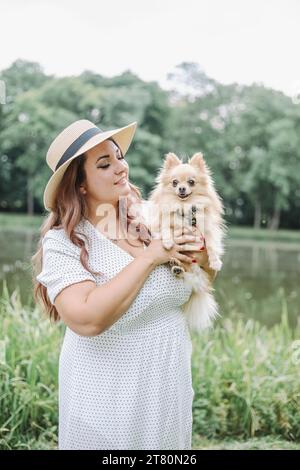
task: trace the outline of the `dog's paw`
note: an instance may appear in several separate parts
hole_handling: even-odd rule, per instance
[[[175,258],[172,257],[169,261],[169,264],[172,268],[173,266],[177,266],[179,265],[179,261]]]
[[[215,271],[220,271],[222,267],[223,263],[222,262],[219,258],[215,258],[211,260],[210,258],[209,263],[210,268],[214,270]]]
[[[178,266],[173,266],[171,270],[172,272],[175,276],[179,276],[183,274],[184,273],[184,269],[182,267]]]
[[[169,250],[173,247],[174,243],[175,242],[171,239],[163,239],[162,243],[165,249]]]

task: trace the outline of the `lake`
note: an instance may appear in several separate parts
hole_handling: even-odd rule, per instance
[[[229,316],[235,318],[254,318],[267,326],[271,326],[279,321],[283,310],[287,309],[290,322],[294,327],[299,317],[300,244],[295,242],[266,241],[242,239],[226,239],[226,252],[222,271],[218,275],[214,285],[216,298],[219,303],[222,316],[218,321]],[[2,292],[3,281],[5,278],[10,293],[17,287],[19,288],[22,302],[33,306],[30,258],[35,251],[38,238],[38,233],[30,228],[21,231],[2,229],[0,233],[1,252],[0,257],[0,279]]]

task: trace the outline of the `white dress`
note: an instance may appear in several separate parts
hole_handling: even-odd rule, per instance
[[[173,276],[168,265],[164,264],[156,267],[149,275],[127,312],[105,332],[93,337],[80,336],[67,327],[59,359],[59,449],[75,449],[182,450],[191,449],[192,425],[192,405],[194,394],[192,383],[191,364],[192,344],[187,322],[180,308],[191,296],[191,287],[186,286],[183,280]],[[86,280],[91,280],[100,285],[110,280],[135,259],[102,234],[87,220],[83,218],[76,228],[77,233],[88,235],[89,268],[104,274],[92,275],[81,265],[79,257],[80,251],[67,237],[63,229],[51,229],[45,235],[43,241],[43,270],[36,278],[45,286],[52,305],[59,291],[67,286]]]

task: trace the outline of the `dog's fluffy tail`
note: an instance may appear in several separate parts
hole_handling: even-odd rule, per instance
[[[216,302],[212,293],[213,289],[209,281],[208,274],[199,268],[201,271],[200,275],[195,273],[185,273],[185,281],[190,285],[192,285],[193,289],[190,299],[181,307],[184,314],[187,318],[188,324],[191,330],[198,332],[198,333],[212,326],[214,321],[219,315],[217,302]]]

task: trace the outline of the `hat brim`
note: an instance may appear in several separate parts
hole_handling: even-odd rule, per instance
[[[111,137],[114,137],[114,139],[121,149],[123,155],[125,155],[131,143],[137,126],[137,122],[134,122],[121,128],[103,132],[94,136],[90,139],[70,158],[55,171],[49,180],[45,188],[43,198],[44,207],[47,211],[51,211],[53,207],[57,188],[62,179],[65,172],[71,161],[80,155]]]

